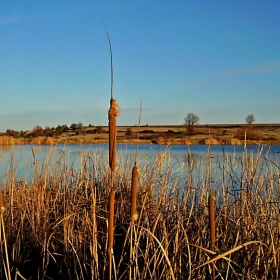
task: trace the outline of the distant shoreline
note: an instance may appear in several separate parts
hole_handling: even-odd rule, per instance
[[[191,127],[187,127],[183,125],[163,125],[127,126],[117,126],[117,143],[120,144],[183,144],[189,145],[196,144],[209,144],[242,145],[246,144],[261,145],[280,145],[280,124],[254,124],[250,125],[240,124],[217,124],[203,125],[199,124]],[[33,144],[104,144],[108,143],[108,126],[86,126],[81,133],[70,129],[58,136],[41,136],[35,137],[30,134],[25,137],[13,137],[2,134],[0,137],[0,145]]]

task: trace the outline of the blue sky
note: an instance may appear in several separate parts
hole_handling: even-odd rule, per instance
[[[82,122],[85,125],[107,125],[107,112],[109,107],[110,89],[110,53],[103,21],[106,25],[112,42],[114,70],[114,95],[121,109],[121,113],[117,120],[118,125],[133,125],[138,123],[139,108],[142,100],[142,124],[182,124],[186,115],[191,112],[199,116],[201,124],[230,123],[244,123],[248,114],[254,114],[257,123],[279,123],[280,95],[280,1],[247,0],[223,1],[196,0],[192,1],[184,0],[129,0],[125,1],[49,0],[0,0],[0,132],[8,129],[27,130],[39,125],[43,127]]]

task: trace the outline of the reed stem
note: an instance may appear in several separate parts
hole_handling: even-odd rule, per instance
[[[115,195],[115,191],[111,191],[109,195],[109,217],[108,236],[108,249],[109,267],[109,279],[111,279],[112,275],[112,261],[113,253],[114,235],[114,211]]]
[[[215,242],[215,204],[214,206],[215,200],[213,196],[212,195],[209,199],[209,216],[210,230],[211,248],[214,252]],[[215,262],[213,262],[212,265],[212,279],[214,280],[215,278]]]

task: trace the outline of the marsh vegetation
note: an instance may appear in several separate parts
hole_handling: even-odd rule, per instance
[[[132,171],[136,160],[130,156],[118,163],[114,173],[113,189],[115,193],[113,222],[114,226],[114,242],[112,246],[112,279],[212,279],[214,270],[217,279],[275,279],[279,278],[280,243],[279,197],[280,177],[279,166],[277,160],[268,159],[262,151],[254,155],[245,150],[241,156],[225,154],[218,173],[211,174],[211,154],[204,154],[200,160],[195,160],[191,154],[187,154],[185,163],[186,179],[182,190],[177,173],[173,170],[170,156],[167,151],[157,155],[153,161],[141,163],[140,173]],[[76,167],[67,164],[63,155],[55,162],[50,164],[51,153],[44,161],[37,161],[35,150],[34,159],[30,164],[32,171],[31,177],[16,175],[18,164],[12,156],[6,173],[2,174],[1,227],[1,260],[0,277],[9,279],[108,279],[109,265],[108,251],[109,247],[109,199],[112,188],[111,172],[106,153],[98,152],[94,153],[84,152],[81,156],[80,165]],[[213,215],[215,223],[215,240],[211,237],[209,218],[209,197],[214,201]],[[137,190],[131,191],[132,181],[137,181]]]
[[[195,125],[188,129],[183,125],[165,125],[159,126],[151,125],[139,126],[117,126],[118,133],[117,138],[117,143],[144,143],[173,144],[205,144],[209,138],[217,141],[210,144],[244,144],[245,132],[246,131],[247,144],[254,144],[256,145],[263,144],[267,145],[280,144],[280,124],[265,124],[239,125],[241,124],[231,125],[222,124],[220,125]],[[57,130],[53,128],[52,132],[48,134],[44,133],[40,136],[29,131],[15,134],[7,133],[0,135],[0,144],[51,144],[89,144],[108,143],[108,126],[95,126],[91,125],[82,127],[80,132],[72,125],[66,130]],[[66,129],[65,125],[57,127]]]
[[[155,131],[151,127],[140,130],[140,116],[138,127],[122,130],[124,139],[118,138],[116,122],[118,107],[113,95],[113,69],[110,39],[106,29],[111,53],[111,91],[110,108],[108,113],[109,127],[96,129],[97,137],[90,140],[85,138],[87,131],[81,124],[71,128],[77,130],[69,133],[65,126],[50,130],[47,134],[37,125],[31,133],[22,134],[11,131],[0,137],[0,145],[27,143],[31,144],[84,143],[109,142],[109,156],[105,153],[81,153],[79,166],[69,164],[62,150],[59,159],[53,162],[51,153],[43,160],[38,160],[35,148],[30,149],[33,157],[22,176],[17,175],[18,163],[12,154],[5,173],[1,175],[0,210],[0,238],[1,254],[0,279],[177,279],[279,279],[280,245],[280,196],[280,174],[278,162],[270,159],[261,151],[251,155],[245,147],[241,156],[237,157],[233,154],[224,154],[222,161],[216,162],[217,172],[212,174],[212,159],[210,151],[197,161],[190,153],[186,153],[186,159],[182,167],[186,173],[184,185],[171,164],[173,160],[165,150],[152,160],[139,164],[137,154],[122,161],[117,159],[116,141],[145,141],[159,143],[187,143],[213,137],[217,127],[194,127],[188,131],[183,127],[164,127],[165,131]],[[248,128],[238,126],[233,134],[240,140],[249,135]],[[222,143],[229,138],[229,128],[224,128],[217,143]],[[253,130],[250,137],[259,142],[267,136]],[[192,138],[197,134],[204,137]],[[94,131],[91,125],[89,131]]]

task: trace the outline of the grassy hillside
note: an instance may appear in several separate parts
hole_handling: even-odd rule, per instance
[[[246,144],[280,144],[280,124],[255,124],[250,126],[239,124],[215,124],[211,125],[198,125],[191,127],[180,125],[141,126],[139,129],[138,126],[117,126],[117,143],[134,143],[138,142],[143,143],[170,144],[244,144],[246,136]],[[34,137],[29,133],[28,137],[16,137],[0,136],[0,144],[26,144],[30,143],[39,144],[53,144],[60,143],[64,144],[83,143],[108,143],[108,126],[99,126],[97,127],[91,126],[89,127],[84,127],[82,132],[70,130],[60,135]]]
[[[117,139],[118,143],[134,143],[138,141],[138,136],[140,143],[173,144],[203,144],[210,140],[211,144],[244,144],[245,132],[246,130],[246,140],[247,144],[280,144],[280,124],[263,124],[247,126],[245,125],[226,125],[200,125],[194,126],[191,130],[181,125],[159,126],[142,126],[139,128],[136,126],[119,126],[117,129]],[[104,126],[98,134],[94,127],[86,128],[84,133],[78,135],[74,132],[70,131],[64,134],[60,137],[56,139],[59,143],[107,143],[108,135],[108,127]]]

